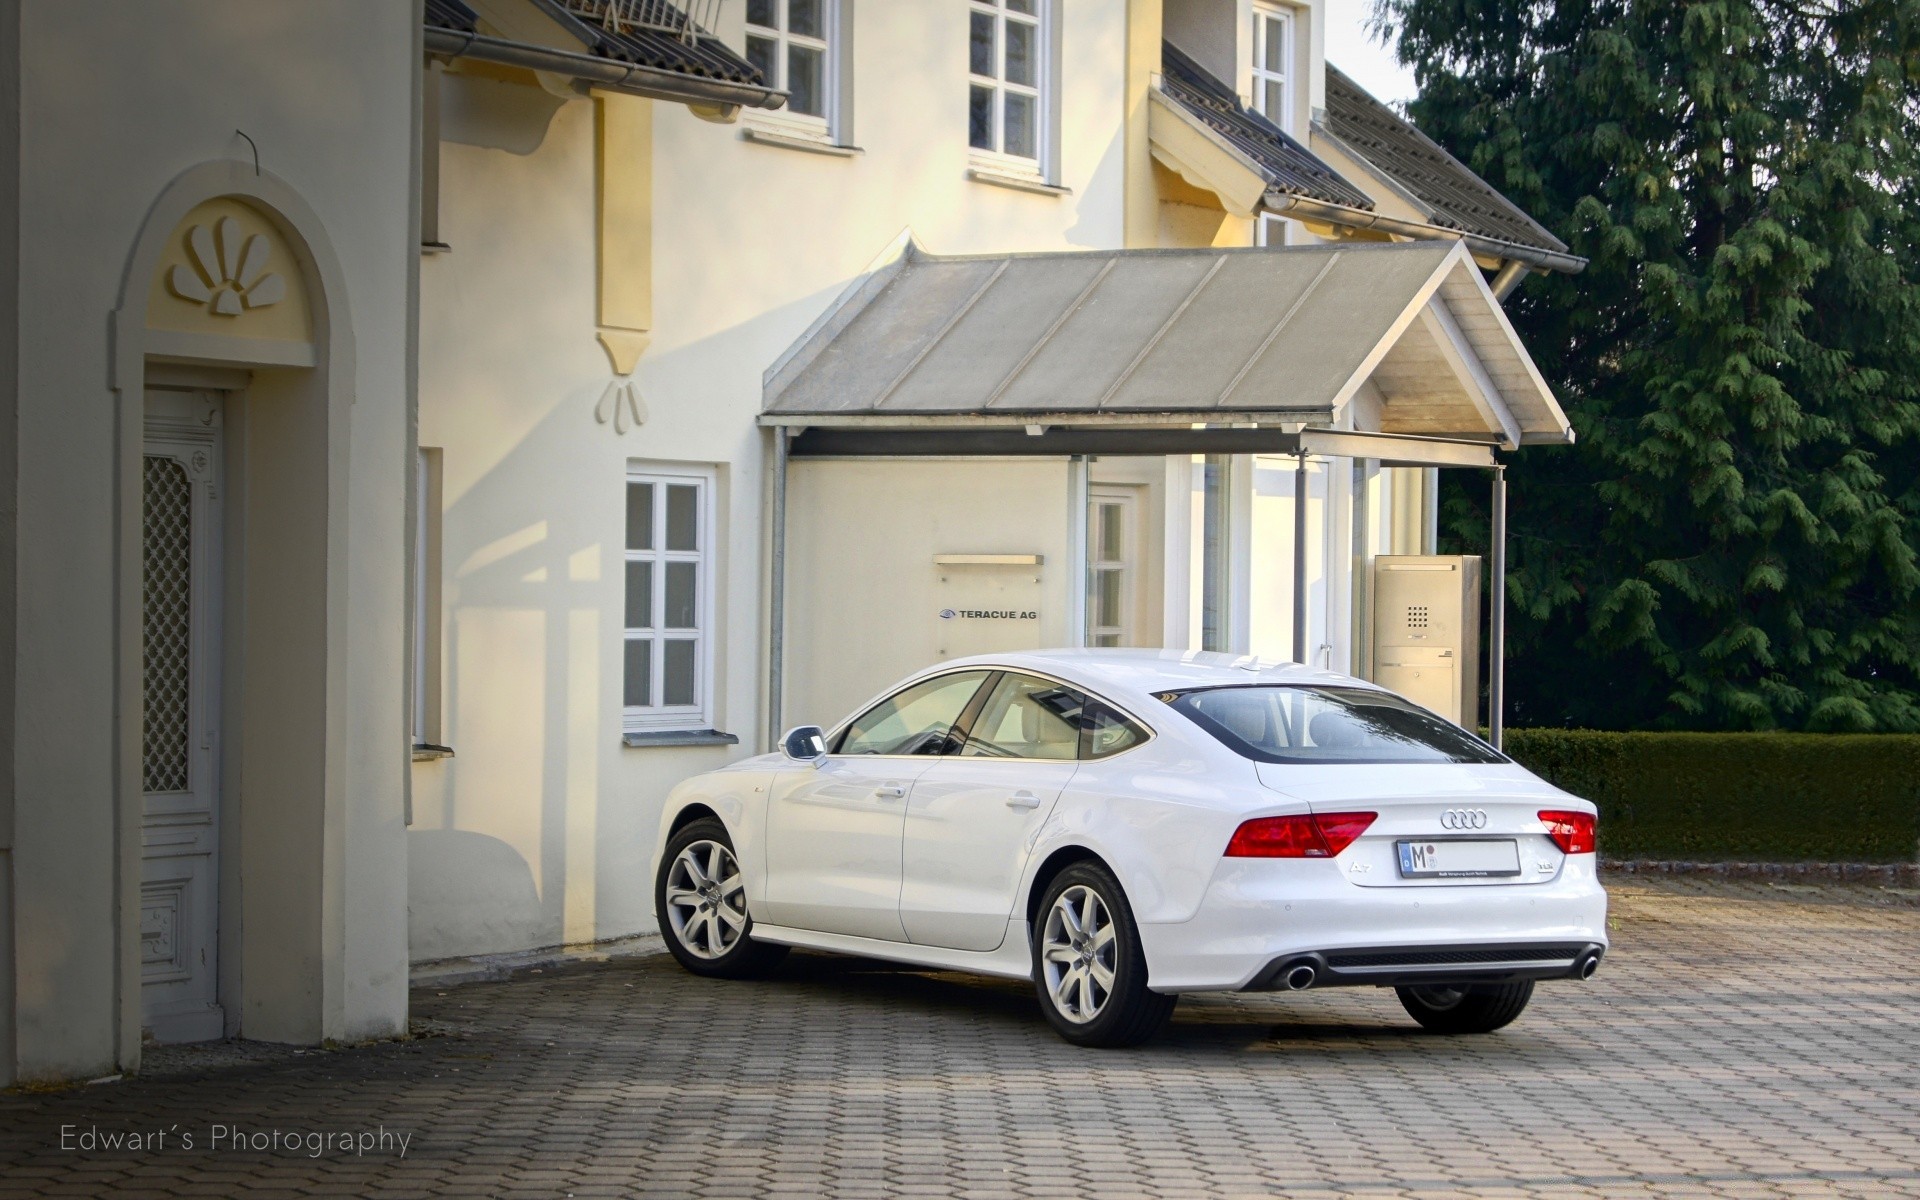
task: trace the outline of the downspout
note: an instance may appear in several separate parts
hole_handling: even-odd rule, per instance
[[[1497,465],[1494,469],[1491,503],[1491,552],[1489,664],[1489,740],[1495,749],[1502,748],[1504,727],[1505,607],[1507,518],[1507,484],[1504,465]]]
[[[1509,294],[1516,289],[1529,272],[1529,265],[1517,259],[1508,259],[1501,267],[1490,283],[1491,290],[1496,300],[1503,303]]]
[[[1305,667],[1308,636],[1307,542],[1309,489],[1306,452],[1302,450],[1297,456],[1294,484],[1293,606],[1292,655],[1293,661]]]
[[[789,458],[789,430],[782,425],[771,428],[773,447],[771,466],[770,559],[768,590],[768,620],[767,751],[778,749],[783,732],[783,711],[787,517],[787,493]]]
[[[602,88],[676,102],[718,105],[735,110],[742,107],[776,109],[785,105],[787,93],[771,89],[704,79],[636,64],[627,64],[595,55],[536,46],[478,34],[430,27],[424,30],[424,50],[451,60],[465,57],[565,76]]]

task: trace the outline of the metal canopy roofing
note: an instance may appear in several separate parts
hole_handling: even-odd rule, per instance
[[[1433,242],[1255,249],[1135,250],[938,258],[908,244],[900,258],[859,280],[766,375],[763,424],[808,427],[1033,427],[1187,428],[1197,423],[1298,429],[1302,424],[1500,443],[1571,441],[1570,428],[1463,245]]]
[[[1433,224],[1557,254],[1566,254],[1567,246],[1497,190],[1329,63],[1326,69],[1326,117],[1320,130],[1353,155],[1412,195],[1426,210]]]

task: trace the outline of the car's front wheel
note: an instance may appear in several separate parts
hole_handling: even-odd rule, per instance
[[[1526,1008],[1534,989],[1533,981],[1523,980],[1503,984],[1405,986],[1396,988],[1400,1001],[1408,1013],[1424,1027],[1435,1032],[1451,1034],[1485,1033],[1500,1029],[1514,1021]]]
[[[1178,997],[1151,992],[1147,986],[1148,973],[1139,935],[1124,894],[1113,874],[1094,862],[1073,864],[1054,878],[1042,897],[1033,942],[1033,972],[1040,1004],[1052,1026],[1068,1041],[1091,1047],[1117,1047],[1137,1044],[1156,1033],[1170,1017]]]
[[[661,933],[671,954],[688,970],[698,975],[731,978],[753,977],[768,972],[786,956],[788,947],[754,941],[742,874],[725,827],[717,819],[705,818],[689,823],[669,838],[657,877],[655,902]]]

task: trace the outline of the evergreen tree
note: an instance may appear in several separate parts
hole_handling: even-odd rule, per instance
[[[1510,719],[1514,724],[1817,730],[1920,730],[1920,0],[1376,0],[1375,23],[1416,71],[1415,123],[1591,260],[1584,274],[1531,278],[1509,301],[1510,315],[1572,419],[1580,444],[1517,454],[1511,466]],[[1447,480],[1442,534],[1459,550],[1485,551],[1486,489],[1473,479]]]

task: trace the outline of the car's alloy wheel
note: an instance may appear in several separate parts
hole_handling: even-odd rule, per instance
[[[764,974],[787,955],[787,947],[756,941],[743,876],[725,826],[713,818],[695,820],[674,833],[667,843],[656,879],[655,902],[660,930],[670,952],[686,969],[701,975],[738,978]]]
[[[687,844],[672,861],[668,874],[665,898],[667,914],[673,933],[687,952],[706,960],[722,958],[745,934],[747,922],[744,882],[730,849],[718,842],[703,840]]]
[[[1084,1024],[1096,1018],[1113,992],[1116,974],[1117,932],[1111,915],[1093,890],[1078,884],[1061,893],[1049,910],[1042,936],[1042,968],[1045,985],[1060,1015],[1074,1024]]]
[[[1106,1047],[1133,1045],[1151,1036],[1169,1019],[1178,998],[1149,991],[1147,964],[1127,899],[1112,873],[1095,861],[1073,863],[1050,881],[1035,911],[1037,926],[1033,940],[1033,978],[1043,1011],[1060,1036],[1079,1045]]]

